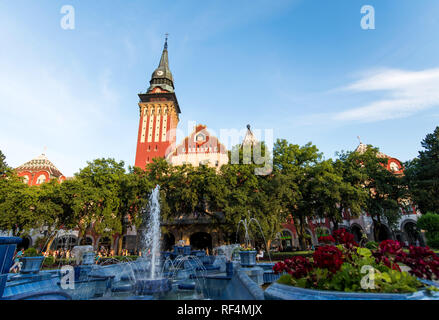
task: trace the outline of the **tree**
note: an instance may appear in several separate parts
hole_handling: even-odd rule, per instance
[[[365,211],[372,217],[374,224],[374,235],[376,240],[379,239],[379,231],[384,221],[393,229],[401,216],[400,205],[402,200],[407,199],[407,188],[402,177],[387,170],[387,165],[388,159],[379,155],[379,149],[369,145],[364,153],[355,153],[356,160],[364,175],[365,179],[363,183],[367,193]]]
[[[0,179],[0,230],[7,232],[11,231],[13,236],[23,236],[29,233],[31,229],[40,224],[41,219],[36,212],[36,206],[38,199],[37,188],[32,188],[22,182],[20,178],[15,173],[11,172],[4,178]]]
[[[220,185],[225,186],[219,190],[218,194],[224,215],[224,220],[222,224],[222,228],[226,234],[236,237],[228,239],[233,242],[236,241],[238,226],[242,226],[239,221],[247,220],[249,231],[255,242],[266,245],[268,251],[270,242],[280,230],[283,223],[281,208],[272,196],[274,192],[273,183],[273,175],[271,170],[262,170],[267,164],[271,165],[272,160],[264,142],[259,142],[252,145],[247,145],[243,147],[240,145],[234,146],[229,153],[229,164],[221,166],[219,175],[221,180]],[[232,163],[232,154],[237,156],[233,162],[239,162],[235,164]],[[253,217],[257,222],[249,222]]]
[[[118,216],[121,220],[122,230],[121,235],[125,234],[130,227],[135,226],[139,228],[142,222],[142,209],[148,204],[148,198],[153,187],[153,183],[149,180],[145,171],[136,167],[130,167],[128,174],[123,175],[120,182],[119,195],[120,203],[119,210],[120,214]],[[123,241],[123,237],[119,237],[118,250],[118,255],[121,255]]]
[[[313,167],[321,161],[322,155],[318,150],[316,146],[308,143],[302,147],[294,144],[290,144],[285,140],[278,140],[275,144],[273,153],[274,175],[274,181],[275,189],[274,196],[281,208],[284,217],[288,217],[283,221],[292,221],[295,226],[301,248],[305,250],[307,237],[305,230],[308,218],[316,215],[316,196],[312,190],[314,184],[313,177],[317,172]]]
[[[424,149],[423,151],[419,151],[418,157],[404,164],[406,168],[404,172],[412,197],[414,201],[422,213],[433,212],[439,213],[439,126],[437,126],[433,133],[427,135],[421,144]]]
[[[92,222],[95,231],[99,234],[109,236],[122,232],[122,222],[124,214],[119,210],[120,204],[120,186],[125,174],[124,161],[118,162],[113,159],[106,159],[102,158],[93,160],[77,174],[75,174],[75,185],[77,193],[73,196],[81,196],[74,202],[76,214],[80,213],[80,225],[87,226]],[[77,201],[79,199],[79,209]]]
[[[338,224],[341,220],[343,211],[349,210],[351,217],[357,217],[361,215],[366,204],[367,195],[368,195],[367,191],[364,187],[364,183],[367,179],[366,173],[362,170],[361,163],[358,158],[358,154],[354,151],[348,152],[341,152],[337,153],[338,158],[334,163],[334,168],[342,178],[342,181],[339,186],[340,200],[336,206],[338,210],[337,214],[334,209],[334,215],[330,215],[334,225],[334,229],[338,229]]]
[[[4,175],[9,171],[10,171],[10,167],[7,164],[5,160],[6,157],[5,156],[0,149],[0,177]]]

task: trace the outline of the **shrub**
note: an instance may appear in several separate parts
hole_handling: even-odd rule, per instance
[[[417,223],[417,227],[421,229],[423,229],[427,231],[426,233],[427,243],[430,247],[439,249],[439,215],[434,213],[429,212],[423,215],[418,219]]]
[[[308,257],[312,257],[313,251],[298,251],[294,252],[271,252],[270,255],[273,260],[283,260],[291,258],[297,256]]]
[[[55,263],[55,258],[52,256],[47,256],[44,260],[43,264],[46,266],[50,266],[49,267],[54,265]]]
[[[33,257],[40,256],[40,255],[36,249],[31,247],[27,249],[24,252],[23,256],[26,257]]]

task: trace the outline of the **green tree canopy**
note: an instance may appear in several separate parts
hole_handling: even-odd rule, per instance
[[[427,135],[421,143],[424,150],[420,151],[418,157],[406,163],[405,175],[412,196],[414,201],[422,213],[433,212],[439,213],[439,126],[437,126],[433,133]]]

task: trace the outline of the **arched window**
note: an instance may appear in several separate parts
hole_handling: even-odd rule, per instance
[[[46,176],[43,174],[42,174],[37,178],[37,182],[35,183],[40,184],[41,184],[45,182],[46,180]]]
[[[24,175],[23,178],[23,182],[26,184],[30,183],[29,182],[29,176],[28,175]]]

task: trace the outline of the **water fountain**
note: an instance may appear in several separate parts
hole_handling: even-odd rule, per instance
[[[241,264],[244,272],[252,279],[258,284],[261,285],[264,283],[264,269],[256,265],[256,256],[257,252],[253,250],[240,250]],[[248,248],[251,244],[249,232],[249,227],[252,222],[258,226],[264,240],[264,243],[267,249],[265,237],[262,231],[262,229],[258,221],[254,218],[250,218],[250,220],[245,219],[238,222],[236,237],[238,242],[238,236],[239,228],[242,224],[244,228],[245,232],[244,236],[245,246]],[[267,250],[270,260],[271,261],[269,250]]]
[[[167,292],[171,290],[171,284],[169,279],[164,277],[158,272],[160,269],[160,242],[161,238],[160,221],[160,202],[159,204],[160,187],[157,185],[150,195],[149,202],[149,210],[143,210],[145,220],[148,221],[146,228],[142,234],[143,250],[143,254],[141,260],[145,259],[149,260],[149,273],[147,277],[141,275],[136,279],[135,290],[137,294],[144,295],[159,294]]]

